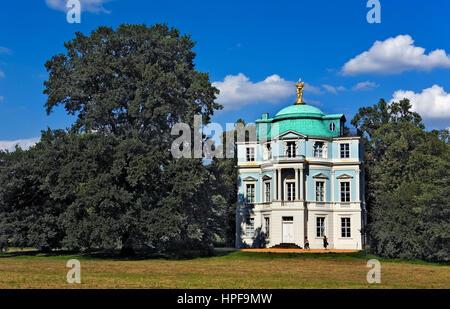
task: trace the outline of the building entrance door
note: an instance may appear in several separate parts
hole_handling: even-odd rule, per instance
[[[282,241],[284,242],[282,243],[294,243],[294,227],[293,222],[283,222],[282,227],[283,237]]]

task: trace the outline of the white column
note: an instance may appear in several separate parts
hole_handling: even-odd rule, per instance
[[[260,184],[260,197],[259,195],[260,201],[259,201],[260,203],[264,202],[263,197],[263,180],[262,171],[260,171],[260,180],[259,178]]]
[[[295,168],[295,200],[299,200],[299,173],[298,168]]]
[[[330,187],[331,185],[331,194],[330,201],[333,202],[337,202],[334,200],[335,194],[334,195],[335,188],[335,172],[333,169],[331,172]]]
[[[305,189],[304,196],[304,200],[307,201],[308,195],[308,179],[306,175],[305,177]]]
[[[356,193],[355,198],[356,196],[356,202],[360,202],[360,169],[358,168],[355,173],[356,175],[356,183],[355,185],[356,189],[355,187],[356,192],[354,193]]]
[[[281,190],[281,168],[279,168],[278,171],[278,177],[277,179],[278,183],[277,187],[278,191],[278,200],[281,201],[282,201]]]
[[[300,194],[299,198],[300,200],[304,200],[304,194],[303,190],[304,184],[304,180],[303,169],[304,168],[300,169]]]
[[[272,187],[273,193],[273,200],[276,201],[278,199],[277,194],[277,171],[275,168],[273,171],[273,189]]]

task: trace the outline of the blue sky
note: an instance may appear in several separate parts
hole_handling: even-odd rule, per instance
[[[0,15],[0,147],[7,148],[18,139],[30,144],[40,135],[40,131],[49,127],[53,129],[69,127],[73,121],[61,107],[48,117],[43,107],[47,98],[43,93],[43,82],[48,77],[43,64],[54,55],[65,51],[63,43],[73,38],[76,30],[87,34],[101,25],[116,27],[122,23],[165,23],[191,35],[197,43],[195,49],[197,53],[196,66],[199,71],[209,72],[212,82],[223,91],[218,100],[226,107],[212,119],[222,124],[241,118],[251,123],[265,111],[273,115],[282,108],[293,103],[295,98],[294,82],[300,77],[306,82],[305,99],[308,104],[313,104],[327,113],[344,113],[349,121],[361,106],[374,105],[381,97],[388,101],[405,97],[412,99],[414,108],[422,114],[427,128],[450,128],[450,0],[425,1],[413,0],[381,0],[381,24],[368,24],[366,17],[369,10],[366,0],[261,1],[198,1],[82,0],[81,24],[68,24],[64,10],[65,0],[30,0],[26,1],[2,1]]]

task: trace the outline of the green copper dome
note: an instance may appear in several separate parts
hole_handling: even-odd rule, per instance
[[[303,100],[303,90],[305,83],[300,81],[295,84],[297,89],[297,99],[296,103],[285,108],[280,111],[271,119],[268,113],[263,113],[261,118],[256,120],[257,140],[264,140],[278,138],[282,138],[284,133],[289,132],[288,134],[297,132],[303,135],[315,137],[339,137],[344,127],[345,119],[344,114],[325,115],[320,109],[306,104]]]
[[[310,118],[308,117],[315,118],[321,118],[325,115],[322,111],[315,107],[309,105],[303,104],[299,104],[295,105],[292,105],[285,108],[278,112],[274,118],[274,119],[295,118],[304,118],[302,117]]]
[[[285,132],[292,131],[308,136],[325,137],[336,137],[340,135],[341,129],[344,126],[345,118],[343,114],[325,115],[319,108],[304,104],[295,104],[287,107],[278,112],[273,118],[270,118],[268,113],[264,113],[261,118],[256,120],[258,139],[272,139],[279,136]]]

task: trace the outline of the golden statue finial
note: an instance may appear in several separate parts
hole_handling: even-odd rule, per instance
[[[297,83],[296,82],[297,92],[297,101],[294,105],[305,104],[305,102],[303,102],[303,93],[304,85],[305,83],[301,81],[301,77]]]

